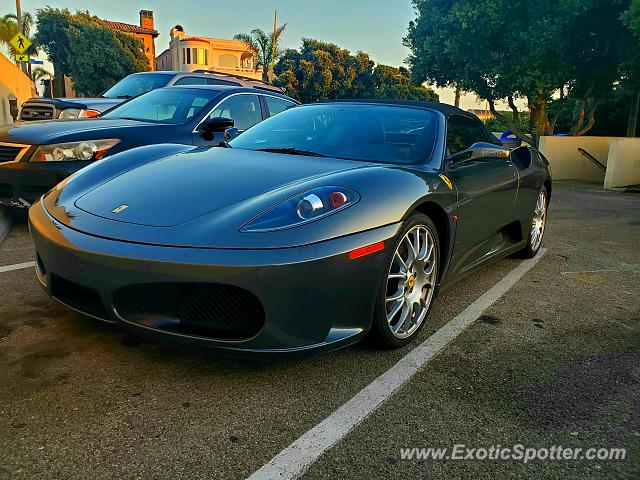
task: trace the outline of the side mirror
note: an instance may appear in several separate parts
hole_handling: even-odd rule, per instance
[[[490,143],[480,142],[473,144],[467,149],[457,153],[449,157],[449,161],[453,164],[457,164],[462,162],[475,161],[479,161],[498,158],[509,158],[510,154],[510,149]]]
[[[211,118],[206,120],[199,126],[198,130],[202,133],[208,133],[223,132],[227,129],[232,128],[234,124],[234,120],[228,118],[220,117],[215,118]]]
[[[224,140],[227,142],[233,139],[238,136],[240,132],[237,128],[233,127],[231,128],[227,128],[224,132]]]

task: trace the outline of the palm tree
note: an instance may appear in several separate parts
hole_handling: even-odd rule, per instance
[[[248,34],[238,34],[234,36],[234,39],[242,41],[248,44],[254,52],[254,66],[257,71],[261,66],[263,70],[263,81],[268,82],[272,79],[269,78],[269,67],[272,62],[272,57],[275,53],[273,64],[283,53],[279,46],[283,32],[286,27],[286,23],[275,30],[275,34],[269,34],[259,28],[254,29]]]
[[[31,73],[31,77],[33,81],[37,83],[37,81],[45,77],[50,76],[51,76],[51,73],[44,68],[40,66],[36,66],[38,67],[33,68]]]
[[[14,60],[17,53],[13,47],[9,43],[14,36],[18,33],[18,29],[17,14],[7,14],[0,18],[0,44],[8,46],[10,55]],[[22,15],[22,33],[28,37],[34,24],[33,16],[27,12]],[[29,50],[34,50],[33,45]]]

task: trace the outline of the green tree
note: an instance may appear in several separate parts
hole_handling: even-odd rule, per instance
[[[640,0],[633,0],[628,10],[622,13],[620,17],[622,22],[632,34],[635,40],[632,44],[627,53],[626,60],[622,66],[622,76],[624,80],[624,85],[628,93],[628,114],[626,135],[631,137],[636,136],[639,110],[640,104],[640,71]]]
[[[51,73],[44,68],[40,66],[37,66],[31,70],[31,77],[34,82],[38,82],[37,81],[42,79],[45,77],[50,77]]]
[[[398,68],[378,64],[373,71],[373,90],[370,97],[380,99],[400,99],[430,101],[438,101],[438,97],[433,90],[420,86],[411,83],[411,74],[407,69],[402,67]]]
[[[263,68],[263,81],[268,82],[273,80],[269,78],[269,69],[272,62],[272,57],[276,61],[282,56],[283,52],[280,46],[282,35],[286,27],[286,23],[275,29],[275,33],[269,34],[261,29],[257,28],[248,33],[242,33],[234,35],[234,39],[242,41],[248,44],[254,52],[254,69]]]
[[[135,72],[149,70],[148,60],[145,55],[142,42],[131,35],[108,28],[105,22],[87,12],[77,12],[73,15],[68,9],[56,9],[47,7],[37,11],[37,33],[36,38],[54,65],[56,74],[53,80],[57,83],[54,87],[56,95],[61,94],[61,84],[64,75],[70,76],[78,93],[89,96],[95,96],[111,86],[125,76]]]
[[[275,72],[277,77],[274,83],[284,88],[287,93],[303,102],[310,102],[320,100],[348,98],[388,98],[438,100],[437,96],[433,90],[411,84],[408,70],[380,65],[376,66],[367,54],[361,51],[352,56],[349,51],[333,44],[311,39],[303,39],[300,51],[291,49],[286,51],[276,66]]]
[[[572,130],[575,134],[585,133],[595,123],[595,113],[602,94],[611,88],[616,79],[618,68],[626,39],[618,18],[626,0],[569,0],[565,1],[541,0],[534,2],[527,0],[414,0],[418,18],[410,23],[405,43],[413,51],[408,59],[415,81],[429,81],[441,86],[458,86],[463,90],[473,92],[487,101],[492,112],[498,118],[502,117],[495,107],[496,100],[506,100],[514,115],[503,118],[512,130],[531,143],[535,143],[538,136],[552,134],[560,111],[568,107],[574,111],[575,121]],[[527,135],[520,127],[519,112],[515,104],[515,98],[526,98],[531,113],[529,129],[534,135]],[[551,112],[552,101],[558,92],[565,92],[564,98],[572,101],[556,103],[558,110]]]

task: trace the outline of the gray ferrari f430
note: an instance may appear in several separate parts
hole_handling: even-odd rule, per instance
[[[50,295],[67,306],[140,335],[210,346],[219,350],[246,355],[325,351],[350,344],[370,333],[386,347],[400,347],[414,339],[425,324],[435,295],[479,266],[511,254],[532,258],[540,249],[552,187],[548,163],[536,149],[525,146],[511,150],[503,147],[475,116],[451,106],[418,102],[343,101],[311,104],[288,109],[215,148],[167,144],[135,148],[91,165],[61,183],[30,208],[30,226],[37,252],[37,279]]]

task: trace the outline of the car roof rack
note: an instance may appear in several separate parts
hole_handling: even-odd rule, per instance
[[[265,90],[279,93],[283,93],[283,90],[279,87],[270,84],[260,79],[253,78],[251,77],[228,72],[223,72],[215,70],[205,69],[197,69],[191,73],[207,74],[211,74],[235,78],[259,84],[258,85],[254,85],[253,88]]]
[[[245,76],[233,73],[217,71],[215,70],[202,69],[198,69],[193,71],[193,73],[208,74],[213,74],[233,77],[245,80],[264,84],[269,86],[269,84],[260,79],[256,79],[248,76]]]

